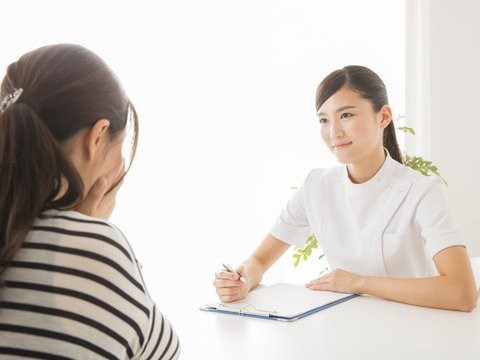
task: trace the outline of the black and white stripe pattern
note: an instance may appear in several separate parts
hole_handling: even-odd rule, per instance
[[[6,285],[0,294],[0,359],[177,359],[179,352],[179,341],[169,322],[156,308],[145,288],[138,265],[126,239],[117,228],[106,222],[71,211],[51,211],[35,222],[32,230],[3,276]]]

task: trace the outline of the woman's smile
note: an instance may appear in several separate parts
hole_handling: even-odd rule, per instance
[[[331,144],[331,147],[334,149],[341,149],[347,147],[347,146],[352,144],[352,141],[345,141],[347,142],[342,142]]]

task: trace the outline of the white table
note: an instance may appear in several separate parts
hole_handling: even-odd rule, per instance
[[[215,360],[220,359],[237,360],[273,359],[277,360],[342,359],[410,359],[441,360],[445,359],[480,360],[480,311],[479,307],[470,313],[433,309],[407,305],[365,296],[361,296],[297,321],[289,323],[203,312],[193,308],[180,323],[175,324],[182,341],[182,358]],[[480,260],[475,265],[480,266]]]

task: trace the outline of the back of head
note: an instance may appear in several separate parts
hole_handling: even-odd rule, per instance
[[[388,105],[388,98],[386,86],[378,75],[373,71],[367,67],[356,65],[351,65],[334,71],[327,76],[319,85],[316,92],[316,110],[317,112],[324,102],[339,90],[345,86],[355,91],[363,98],[370,101],[375,112],[378,112],[384,105]],[[383,138],[384,147],[388,150],[393,159],[403,164],[402,155],[397,142],[393,120],[389,125],[385,128]]]
[[[112,123],[113,131],[124,129],[129,101],[120,83],[111,70],[99,56],[82,46],[71,44],[61,44],[42,47],[23,55],[20,59],[9,66],[1,87],[1,98],[19,88],[23,89],[20,99],[16,102],[16,106],[6,111],[17,111],[22,107],[27,108],[37,114],[46,127],[51,131],[55,139],[60,142],[66,140],[79,130],[91,125],[100,118],[108,118]]]
[[[70,44],[59,44],[42,47],[27,53],[8,66],[6,75],[1,85],[0,100],[4,99],[0,115],[0,207],[2,211],[0,215],[0,247],[1,251],[0,264],[2,272],[30,229],[35,218],[44,210],[50,208],[68,208],[73,206],[83,197],[83,186],[80,176],[62,151],[62,143],[68,140],[80,130],[90,127],[102,118],[110,121],[109,132],[112,137],[120,134],[127,124],[128,114],[133,113],[136,128],[137,121],[135,112],[120,83],[110,68],[95,54],[82,46]]]

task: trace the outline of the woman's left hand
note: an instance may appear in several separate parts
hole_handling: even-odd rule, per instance
[[[360,276],[340,269],[336,269],[312,281],[305,285],[308,288],[312,290],[322,290],[338,292],[345,293],[357,293],[358,289],[358,283],[361,279]]]

